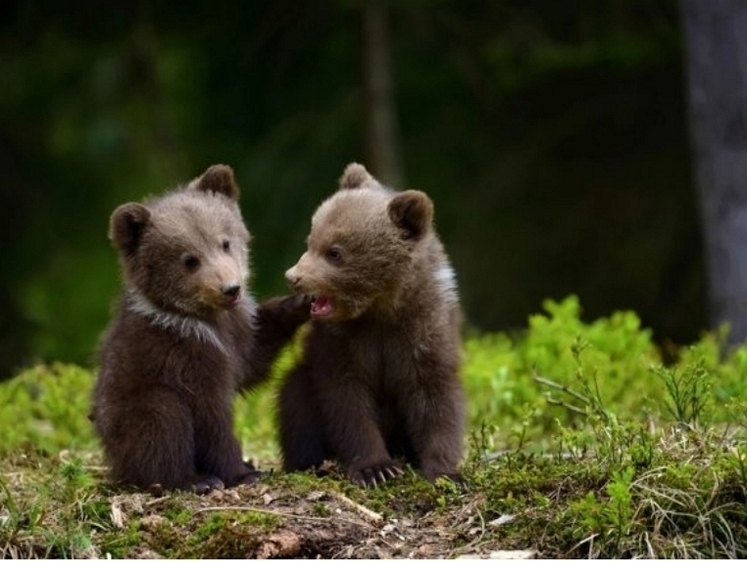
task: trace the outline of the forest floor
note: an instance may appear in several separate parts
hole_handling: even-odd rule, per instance
[[[650,441],[649,454],[660,454],[658,463],[641,448],[627,459],[639,464],[634,468],[619,468],[610,457],[598,457],[599,450],[582,454],[530,455],[519,452],[466,461],[463,484],[440,479],[433,485],[412,471],[373,489],[362,489],[349,482],[333,465],[325,475],[269,471],[256,483],[199,495],[186,492],[146,493],[109,485],[98,452],[45,454],[32,450],[4,456],[0,516],[0,556],[19,558],[414,558],[518,558],[719,557],[738,558],[747,555],[747,518],[745,457],[719,435],[671,430]]]
[[[246,557],[371,558],[747,558],[747,349],[744,345],[725,355],[719,336],[707,334],[692,346],[668,350],[669,361],[663,363],[660,350],[631,311],[588,323],[581,320],[578,301],[570,298],[561,303],[547,303],[547,314],[531,316],[526,332],[515,338],[500,334],[473,335],[465,338],[463,376],[469,404],[470,422],[461,483],[441,479],[432,484],[408,468],[402,476],[373,489],[358,488],[333,464],[321,474],[281,472],[273,419],[276,385],[235,399],[235,432],[245,452],[265,474],[258,482],[201,496],[185,492],[145,493],[108,483],[100,444],[87,417],[95,372],[75,365],[39,364],[0,384],[0,557],[39,558],[242,558]],[[280,361],[272,384],[277,385],[289,363]]]
[[[104,467],[85,463],[96,459],[97,454],[72,457],[66,450],[52,458],[29,451],[14,458],[4,458],[5,497],[0,519],[0,556],[18,558],[74,557],[79,558],[362,558],[545,557],[559,553],[547,542],[542,553],[534,548],[540,543],[534,536],[512,537],[500,530],[515,525],[516,514],[494,512],[486,507],[487,495],[467,484],[458,485],[446,480],[431,484],[412,471],[375,489],[361,489],[346,480],[331,464],[327,475],[266,473],[258,482],[201,495],[185,492],[150,493],[113,487],[103,479]]]

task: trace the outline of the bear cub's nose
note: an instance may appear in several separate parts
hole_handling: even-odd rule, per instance
[[[291,271],[293,270],[288,270],[285,274],[286,281],[290,287],[294,287],[298,285],[300,281],[300,276],[296,275]]]
[[[222,292],[225,296],[229,297],[234,298],[238,297],[241,290],[240,285],[236,284],[232,285],[227,285],[222,288]]]

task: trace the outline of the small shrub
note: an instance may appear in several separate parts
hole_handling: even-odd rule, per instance
[[[90,371],[77,366],[56,363],[51,365],[38,365],[23,372],[18,376],[0,384],[0,425],[3,429],[3,437],[0,441],[0,454],[14,450],[23,445],[29,445],[50,453],[68,448],[89,447],[94,443],[93,429],[88,417],[93,376]]]

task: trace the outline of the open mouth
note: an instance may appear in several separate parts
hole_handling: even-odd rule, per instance
[[[334,308],[332,300],[325,296],[321,295],[314,295],[312,296],[310,313],[312,317],[322,318],[331,314]]]

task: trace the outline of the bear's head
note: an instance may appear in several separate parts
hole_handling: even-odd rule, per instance
[[[109,238],[118,251],[127,287],[152,305],[165,312],[198,317],[212,317],[218,312],[232,308],[242,300],[248,275],[248,250],[249,234],[243,222],[238,204],[239,191],[231,168],[225,165],[214,165],[185,187],[144,203],[127,203],[117,208],[110,217]]]
[[[286,280],[294,291],[312,296],[311,314],[314,319],[328,321],[342,321],[358,317],[369,311],[391,311],[395,303],[416,273],[428,247],[428,241],[433,239],[433,204],[429,197],[421,191],[396,192],[383,186],[360,164],[352,163],[347,166],[339,182],[339,190],[319,206],[312,218],[311,231],[307,239],[307,249],[296,264],[286,272]]]

